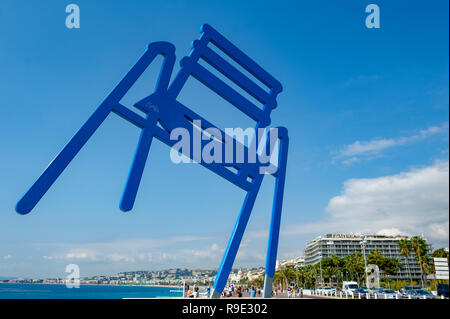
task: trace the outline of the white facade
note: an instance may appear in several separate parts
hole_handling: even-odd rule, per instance
[[[403,267],[393,279],[409,280],[409,276],[405,257],[399,253],[398,242],[402,239],[408,239],[404,236],[365,235],[353,234],[328,234],[319,237],[308,243],[305,249],[305,265],[312,265],[316,264],[325,258],[335,255],[342,258],[355,252],[363,253],[362,241],[366,239],[365,251],[366,255],[376,249],[380,250],[382,255],[389,258],[399,258]],[[411,272],[412,279],[418,281],[421,277],[420,268],[417,262],[415,253],[411,250],[408,260]],[[431,251],[431,245],[429,245],[429,251]]]

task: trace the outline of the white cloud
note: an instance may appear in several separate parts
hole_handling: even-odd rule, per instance
[[[376,234],[380,235],[389,236],[396,236],[401,235],[408,236],[410,235],[406,233],[399,230],[399,229],[393,227],[391,228],[387,228],[379,230]]]
[[[215,242],[211,242],[211,238],[207,237],[191,236],[183,236],[179,237],[171,237],[166,240],[144,239],[146,238],[132,239],[125,239],[108,242],[100,242],[77,244],[68,243],[52,244],[48,244],[53,252],[42,257],[48,261],[55,262],[76,263],[81,265],[85,263],[91,264],[100,264],[104,268],[106,264],[114,265],[115,269],[125,269],[130,266],[133,269],[160,269],[174,267],[200,268],[217,267],[222,259],[225,249]],[[247,248],[244,242],[240,248],[236,257],[235,265],[242,264],[254,264],[265,260],[265,251],[259,251]]]
[[[280,258],[289,257],[290,254],[282,251],[283,242],[292,242],[293,238],[303,235],[311,239],[315,236],[332,232],[375,233],[390,235],[402,234],[409,235],[424,235],[434,244],[434,248],[448,247],[449,207],[449,162],[438,162],[431,166],[422,168],[416,168],[399,174],[367,179],[351,179],[344,182],[341,194],[330,199],[322,219],[308,223],[287,225],[281,230],[280,251]],[[115,265],[116,269],[125,269],[128,265],[132,268],[159,269],[175,265],[181,267],[216,267],[222,258],[224,249],[210,238],[198,236],[179,236],[166,239],[139,238],[125,239],[113,241],[78,244],[51,244],[53,251],[44,258],[51,260],[69,262],[81,262]],[[236,259],[235,265],[261,263],[265,258],[265,244],[262,249],[251,246],[252,240],[262,238],[267,239],[267,229],[248,232]],[[295,239],[300,249],[304,246]]]
[[[341,195],[331,198],[326,209],[326,218],[320,221],[287,226],[281,233],[287,235],[322,234],[329,232],[348,232],[396,234],[423,235],[436,244],[448,246],[449,232],[449,161],[439,162],[431,166],[419,169],[415,169],[395,175],[369,179],[351,179],[346,181]]]
[[[437,134],[448,132],[449,124],[445,123],[440,126],[433,126],[424,130],[420,130],[417,134],[405,137],[373,139],[369,141],[356,141],[349,145],[347,145],[340,150],[334,158],[340,160],[347,165],[360,161],[361,158],[370,159],[375,156],[390,148],[410,144],[427,138]]]
[[[12,257],[12,255],[8,254],[9,255],[6,255],[2,258],[6,260],[13,258]]]
[[[215,243],[205,249],[200,249],[194,250],[196,249],[183,250],[182,252],[184,256],[190,256],[193,258],[204,258],[216,260],[218,258],[223,254],[224,250],[219,247],[216,243]]]
[[[224,250],[215,243],[205,248],[201,247],[204,243],[196,244],[201,249],[186,249],[181,246],[186,245],[190,246],[190,242],[210,242],[211,237],[191,236],[179,236],[166,239],[141,238],[123,239],[106,242],[97,242],[77,244],[69,243],[45,244],[38,244],[52,247],[54,252],[42,257],[47,260],[71,262],[110,263],[135,264],[137,268],[140,265],[152,265],[157,266],[169,263],[188,264],[192,265],[196,264],[200,264],[202,260],[219,260]]]

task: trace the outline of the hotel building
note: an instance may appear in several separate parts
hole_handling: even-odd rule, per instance
[[[398,242],[402,239],[408,238],[404,236],[365,235],[349,234],[338,234],[328,234],[324,236],[320,236],[308,243],[305,249],[305,265],[313,265],[319,263],[322,259],[334,255],[343,258],[355,252],[359,252],[363,255],[363,244],[366,255],[375,250],[378,249],[384,257],[395,258],[399,258],[401,262],[402,267],[399,271],[396,276],[392,276],[393,279],[405,280],[409,280],[408,269],[406,263],[406,258],[399,253]],[[412,279],[416,281],[420,281],[421,275],[420,268],[416,260],[415,252],[411,251],[408,259],[411,272]],[[431,245],[428,243],[428,251],[431,251]],[[365,244],[362,243],[365,239]]]

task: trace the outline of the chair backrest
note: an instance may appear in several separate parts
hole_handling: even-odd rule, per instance
[[[181,68],[168,90],[169,94],[176,98],[191,75],[203,84],[251,118],[257,122],[257,127],[263,128],[270,124],[270,113],[277,105],[276,97],[282,90],[282,84],[212,27],[206,24],[201,27],[201,35],[199,39],[192,42],[190,54],[180,61]],[[214,74],[209,67],[220,73],[243,91],[238,91]],[[229,61],[233,61],[254,78],[253,80]],[[259,106],[245,97],[245,93],[253,97],[255,101],[259,102]]]

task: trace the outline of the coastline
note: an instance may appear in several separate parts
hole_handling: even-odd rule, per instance
[[[178,285],[149,285],[141,284],[143,285],[133,284],[96,284],[80,283],[80,286],[101,286],[122,287],[155,287],[159,288],[163,287],[172,288],[176,288],[183,289],[182,285],[176,286]],[[36,283],[28,282],[24,283],[16,282],[0,282],[0,284],[12,284],[23,285],[27,284],[32,285],[65,285],[65,283]]]

